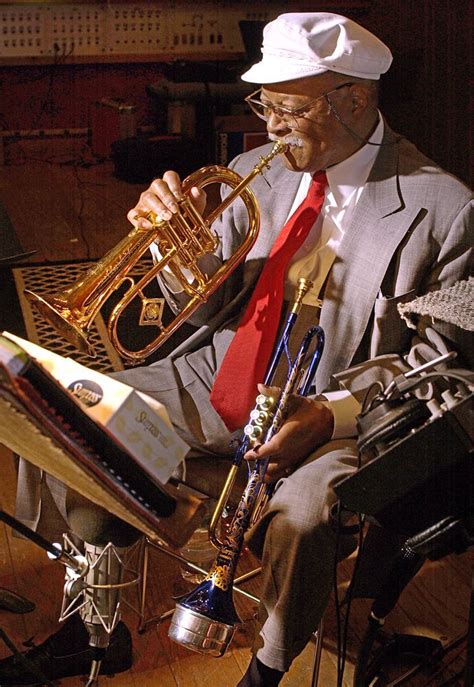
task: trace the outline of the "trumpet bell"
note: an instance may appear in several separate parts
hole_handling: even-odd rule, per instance
[[[95,359],[96,353],[80,320],[71,310],[66,299],[62,297],[61,293],[55,296],[50,294],[41,295],[27,289],[23,291],[28,301],[34,305],[46,321],[50,322],[57,332],[65,339],[75,346],[77,350]]]
[[[222,565],[222,554],[219,554],[206,579],[192,591],[180,599],[173,614],[169,631],[169,637],[174,641],[194,651],[218,657],[223,655],[233,637],[236,628],[241,622],[234,605],[232,595],[232,584],[228,582],[227,577],[232,574],[232,570]],[[238,558],[238,550],[234,556]]]
[[[230,625],[214,619],[193,610],[183,605],[177,604],[171,620],[170,628],[168,634],[171,639],[186,648],[203,654],[207,654],[216,657],[220,657],[224,654],[232,639],[237,625]]]

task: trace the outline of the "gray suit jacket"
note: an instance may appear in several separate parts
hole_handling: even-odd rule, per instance
[[[424,156],[408,141],[397,136],[386,126],[384,142],[353,215],[351,226],[347,228],[325,287],[320,322],[326,336],[325,350],[317,375],[317,388],[319,392],[327,388],[332,375],[355,363],[388,353],[402,353],[408,350],[412,334],[398,315],[397,305],[428,291],[446,287],[472,273],[473,215],[472,193],[458,180],[442,170]],[[194,335],[172,353],[175,361],[184,355],[187,362],[178,365],[185,381],[203,373],[201,365],[218,367],[227,349],[248,298],[277,234],[285,222],[301,179],[301,174],[287,171],[277,157],[263,178],[259,176],[251,183],[261,210],[261,229],[257,240],[242,266],[198,312],[192,321],[200,327]],[[247,214],[242,202],[238,201],[227,210],[216,228],[222,240],[220,257],[225,260],[231,255],[247,231]],[[237,158],[232,166],[243,176],[252,168],[263,149],[258,149]],[[201,355],[199,348],[211,344],[211,355]]]

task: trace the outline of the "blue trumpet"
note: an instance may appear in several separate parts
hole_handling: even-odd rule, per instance
[[[289,397],[293,394],[307,395],[312,385],[324,347],[324,330],[318,326],[311,326],[304,336],[293,361],[288,350],[288,341],[300,310],[303,298],[312,283],[306,280],[300,280],[297,295],[265,377],[265,385],[270,385],[282,353],[287,355],[289,369],[285,384],[278,399],[262,394],[257,395],[255,408],[251,411],[249,423],[245,427],[228,476],[210,523],[209,530],[211,540],[218,550],[216,558],[204,581],[178,602],[171,621],[169,636],[172,640],[194,651],[219,657],[224,654],[234,634],[236,628],[241,622],[234,605],[232,592],[235,573],[247,529],[257,518],[271,494],[271,486],[263,483],[269,459],[258,459],[249,473],[248,481],[223,541],[216,537],[216,528],[232,489],[238,469],[246,452],[252,444],[268,442],[281,427],[285,419]],[[305,370],[311,344],[317,336],[317,345]]]

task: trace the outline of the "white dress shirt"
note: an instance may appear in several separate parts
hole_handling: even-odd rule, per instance
[[[292,300],[299,279],[305,277],[313,282],[312,288],[306,295],[303,302],[308,305],[317,305],[321,290],[334,260],[345,232],[350,223],[353,211],[359,199],[378,153],[377,145],[366,144],[350,157],[326,170],[328,185],[321,212],[304,243],[294,256],[288,269],[285,287],[285,299]],[[327,404],[331,408],[334,418],[333,439],[356,436],[356,416],[360,411],[360,405],[348,391],[337,391],[324,394]],[[311,174],[304,173],[289,215],[297,208],[306,196],[312,179]],[[383,138],[383,120],[379,115],[379,122],[370,139],[371,143],[380,144]]]

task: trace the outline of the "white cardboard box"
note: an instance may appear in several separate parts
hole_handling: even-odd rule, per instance
[[[189,447],[176,433],[173,429],[165,406],[147,395],[119,381],[84,366],[69,358],[65,358],[42,347],[4,331],[3,335],[15,342],[37,361],[67,390],[80,402],[84,410],[94,421],[108,429],[125,447],[150,475],[156,478],[162,483],[166,483],[178,464],[183,461]]]

